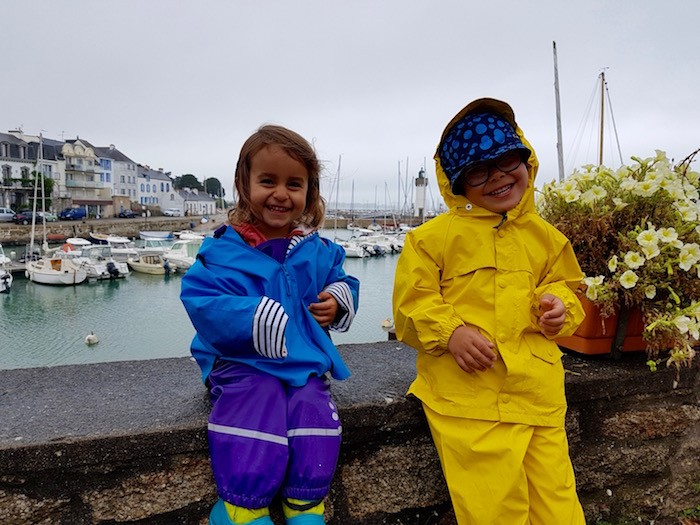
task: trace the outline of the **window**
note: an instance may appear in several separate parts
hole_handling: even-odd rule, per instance
[[[160,191],[162,192],[166,191],[164,189],[164,184],[162,181],[160,184]]]
[[[9,144],[4,142],[0,144],[0,156],[5,157],[9,157]]]
[[[146,184],[146,193],[150,193],[151,189],[150,184]]]
[[[121,183],[125,183],[125,178],[122,174],[120,177],[120,181]]]
[[[22,167],[20,172],[21,174],[21,178],[26,179],[30,178],[29,177],[29,168],[25,167]]]
[[[144,192],[145,185],[142,183],[140,187],[141,192]]]

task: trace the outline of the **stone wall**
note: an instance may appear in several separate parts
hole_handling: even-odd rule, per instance
[[[0,371],[0,521],[3,525],[38,524],[206,524],[207,512],[216,497],[208,460],[206,433],[208,400],[195,363],[186,358]],[[589,522],[602,518],[614,523],[623,516],[642,523],[677,524],[677,512],[700,505],[700,375],[697,367],[683,372],[677,388],[673,389],[673,371],[648,372],[642,355],[625,355],[621,362],[565,356],[569,410],[567,425],[579,491]],[[334,384],[334,393],[343,423],[344,435],[340,464],[325,508],[330,525],[454,525],[445,485],[419,402],[403,395],[415,372],[413,351],[397,342],[390,342],[339,347],[354,375],[349,381]]]

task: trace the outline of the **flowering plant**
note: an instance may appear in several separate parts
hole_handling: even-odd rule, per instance
[[[678,368],[691,363],[700,334],[700,196],[698,192],[700,173],[690,170],[690,164],[699,149],[677,165],[673,165],[661,150],[654,157],[642,159],[632,156],[632,163],[613,170],[604,166],[585,165],[562,182],[553,182],[544,186],[537,202],[539,213],[562,232],[571,242],[585,276],[586,297],[598,307],[603,318],[609,317],[621,309],[640,308],[644,325],[643,337],[652,371],[660,361],[659,354],[668,350],[667,365]]]

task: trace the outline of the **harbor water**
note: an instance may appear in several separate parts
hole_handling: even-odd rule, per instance
[[[35,284],[16,273],[10,294],[0,294],[0,369],[9,369],[188,356],[194,330],[179,299],[181,275],[159,276],[133,272],[126,278],[113,281],[88,282],[74,287],[58,287]],[[398,256],[394,255],[345,260],[345,272],[358,278],[361,282],[360,307],[354,322],[348,333],[332,333],[335,344],[362,343],[385,341],[388,336],[381,326],[383,320],[391,317],[391,300],[394,272]],[[85,337],[92,332],[99,338],[99,343],[93,346],[85,345]],[[323,236],[334,238],[334,231],[322,231]],[[348,237],[348,230],[339,230],[339,236]]]

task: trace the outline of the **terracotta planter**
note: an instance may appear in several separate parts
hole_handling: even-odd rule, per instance
[[[641,311],[637,309],[629,310],[627,328],[621,347],[618,351],[613,348],[618,327],[619,318],[617,314],[604,319],[600,315],[598,308],[583,295],[581,301],[587,316],[572,336],[559,338],[556,341],[559,346],[579,353],[592,355],[607,354],[615,354],[619,352],[632,352],[645,351],[646,345],[641,335],[644,329]]]

